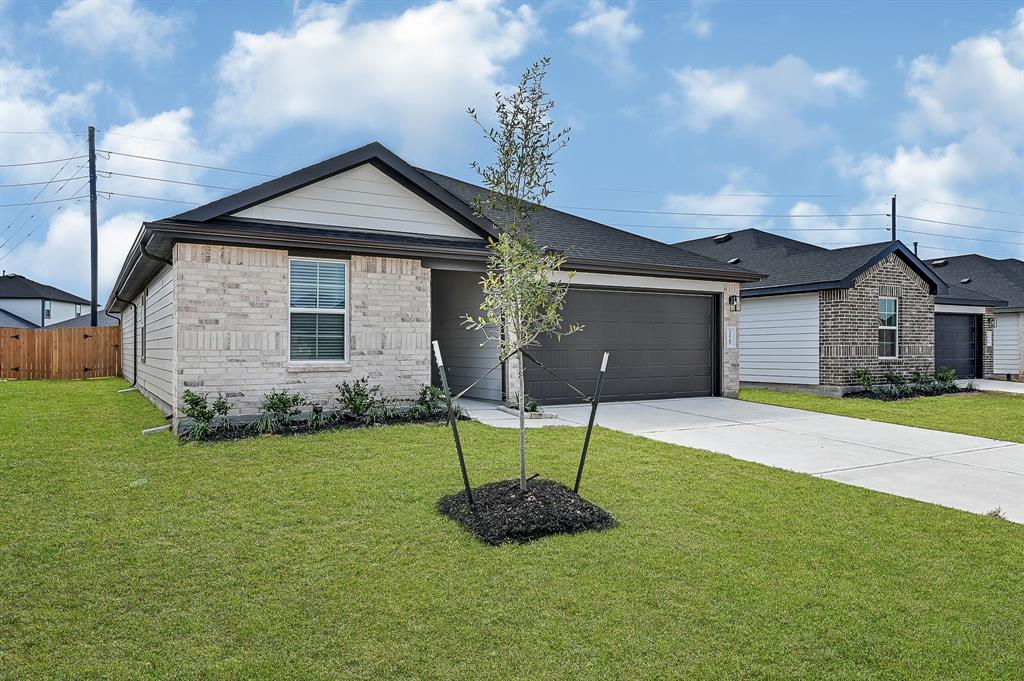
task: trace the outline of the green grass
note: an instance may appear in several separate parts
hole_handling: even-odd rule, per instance
[[[809,394],[759,389],[743,389],[739,399],[755,402],[839,415],[1024,443],[1024,396],[1007,394],[980,392],[916,398],[888,402],[868,399],[832,397]]]
[[[0,383],[0,676],[11,679],[104,677],[249,678],[622,678],[734,677],[755,678],[1019,678],[1024,656],[1024,527],[606,430],[596,430],[583,492],[616,515],[621,526],[606,533],[549,538],[526,546],[487,548],[435,512],[436,499],[460,487],[450,434],[442,425],[411,425],[287,438],[271,437],[211,445],[178,445],[169,434],[141,437],[140,429],[162,423],[161,414],[136,393],[118,394],[120,380]],[[466,422],[462,429],[472,479],[477,483],[516,475],[515,433]],[[530,430],[530,469],[567,482],[575,472],[581,429]]]

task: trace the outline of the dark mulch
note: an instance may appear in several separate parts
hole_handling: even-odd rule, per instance
[[[905,385],[898,386],[882,385],[870,391],[864,390],[843,395],[844,398],[859,399],[867,399],[883,401],[895,401],[920,397],[936,396],[980,392],[974,387],[964,387],[938,388],[929,386]]]
[[[465,491],[443,497],[438,503],[438,509],[442,514],[459,523],[483,542],[490,545],[525,543],[550,535],[607,530],[617,525],[614,517],[603,509],[593,504],[557,482],[541,479],[529,480],[526,491],[520,491],[518,479],[485,484],[472,490],[475,506],[469,506]]]
[[[312,427],[304,420],[296,420],[284,430],[273,434],[286,436],[312,434],[331,430],[354,429],[372,427],[354,418],[345,416],[319,427]],[[200,440],[194,440],[182,434],[180,438],[180,442],[202,442],[234,441],[261,436],[251,428],[253,422],[245,423],[233,423],[227,426],[219,428]],[[418,418],[411,418],[400,415],[389,419],[381,425],[422,424],[445,424],[449,422],[446,412],[437,415]],[[463,421],[472,420],[465,414],[459,414],[458,420]]]

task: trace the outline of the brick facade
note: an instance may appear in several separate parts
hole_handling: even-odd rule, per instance
[[[987,378],[993,376],[994,362],[994,350],[993,339],[995,327],[995,315],[991,308],[987,308],[981,319],[982,327],[982,360],[981,375]]]
[[[388,397],[412,398],[423,384],[430,384],[430,272],[417,260],[351,255],[349,262],[348,330],[349,362],[317,365],[290,362],[288,354],[288,291],[289,255],[283,250],[178,243],[174,250],[174,271],[177,300],[177,342],[175,362],[176,397],[189,388],[199,392],[224,392],[239,414],[253,414],[265,392],[282,388],[300,392],[315,402],[328,403],[334,399],[338,382],[366,377],[382,386]]]
[[[934,372],[934,297],[930,294],[928,284],[898,256],[893,254],[861,275],[852,288],[821,291],[819,295],[820,381],[821,386],[838,388],[855,385],[854,370],[862,368],[870,369],[878,382],[883,382],[886,372],[895,371],[906,377],[915,371]],[[898,359],[878,359],[878,297],[896,297],[898,301]]]

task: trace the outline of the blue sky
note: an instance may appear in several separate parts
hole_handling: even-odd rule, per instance
[[[550,204],[668,242],[753,226],[830,246],[887,240],[889,195],[897,194],[901,239],[920,242],[923,257],[974,251],[996,257],[1024,257],[1024,8],[1011,2],[932,3],[628,2],[453,3],[131,2],[13,2],[0,2],[0,165],[27,163],[80,155],[87,124],[98,127],[98,148],[119,153],[101,160],[100,191],[101,248],[100,283],[105,295],[142,220],[166,216],[227,192],[199,185],[239,189],[266,178],[133,158],[130,154],[275,175],[377,139],[416,165],[472,180],[470,160],[488,161],[488,150],[464,112],[467,106],[490,110],[492,93],[512,82],[530,61],[547,54],[553,61],[548,85],[557,103],[556,120],[573,128]],[[87,204],[80,200],[0,208],[0,266],[80,293],[88,290]],[[78,161],[0,168],[3,185],[81,176]],[[72,197],[83,182],[0,188],[4,205]]]

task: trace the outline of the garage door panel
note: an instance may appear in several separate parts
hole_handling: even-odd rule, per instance
[[[977,376],[977,365],[978,319],[977,315],[935,314],[935,368],[954,368],[959,378],[972,378]]]
[[[586,289],[572,289],[568,295],[563,313],[566,323],[584,324],[584,330],[560,340],[551,340],[529,351],[539,360],[588,394],[592,393],[603,352],[610,351],[611,357],[603,391],[603,400],[651,399],[712,394],[717,373],[712,347],[715,330],[713,320],[714,298],[707,295],[685,295]],[[557,379],[527,362],[527,393],[546,404],[581,401],[579,396]]]

